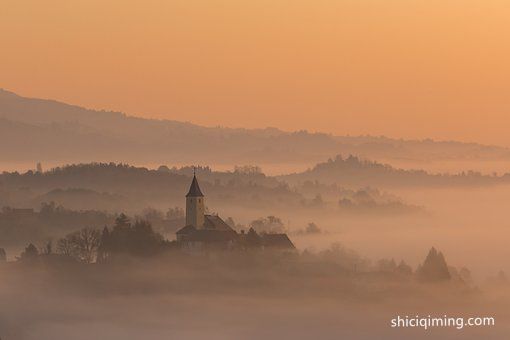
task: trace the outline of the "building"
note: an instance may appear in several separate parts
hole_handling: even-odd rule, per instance
[[[186,225],[176,232],[176,237],[177,241],[182,248],[193,251],[200,251],[208,248],[219,249],[242,249],[253,248],[283,250],[294,250],[295,248],[291,241],[286,234],[258,234],[252,227],[247,234],[242,231],[239,233],[226,223],[217,215],[205,214],[205,197],[201,190],[195,174],[194,175],[188,192],[186,195]]]

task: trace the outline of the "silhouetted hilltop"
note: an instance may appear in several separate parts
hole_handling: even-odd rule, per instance
[[[122,211],[127,206],[132,206],[133,202],[129,199],[119,194],[114,194],[107,192],[100,192],[88,189],[78,188],[70,188],[64,189],[56,188],[31,200],[31,206],[37,206],[46,202],[54,202],[67,208],[78,210],[91,210],[100,208],[109,211]]]
[[[471,143],[399,140],[382,137],[362,136],[356,137],[304,132],[285,132],[274,128],[258,129],[238,129],[218,127],[204,127],[184,122],[137,118],[119,112],[91,110],[50,100],[27,98],[0,89],[0,150],[3,162],[15,161],[20,162],[48,161],[65,163],[72,162],[107,161],[147,163],[189,163],[199,159],[206,164],[267,163],[315,163],[339,153],[354,154],[373,159],[406,159],[423,160],[464,159],[510,159],[510,149]]]
[[[7,206],[36,208],[45,202],[54,202],[65,207],[78,210],[85,209],[137,213],[148,207],[156,208],[164,212],[170,207],[183,207],[183,194],[188,188],[193,172],[192,167],[174,167],[160,166],[157,170],[117,163],[89,163],[63,166],[44,172],[28,171],[24,173],[6,172],[0,174],[0,206]],[[408,204],[393,195],[362,185],[363,189],[352,190],[333,185],[306,182],[301,185],[290,186],[285,181],[266,175],[256,166],[237,167],[231,171],[214,171],[208,167],[198,167],[196,171],[200,179],[201,187],[210,199],[212,212],[222,209],[235,207],[255,211],[259,209],[277,209],[290,212],[299,209],[317,209],[334,214],[339,213],[392,213],[396,214],[418,212],[419,208]]]
[[[0,175],[0,204],[17,206],[31,202],[36,202],[35,207],[45,198],[52,199],[62,204],[75,201],[90,202],[91,198],[101,198],[101,202],[110,201],[110,205],[121,206],[126,210],[154,205],[167,207],[183,204],[183,195],[189,187],[190,175],[178,173],[185,170],[164,171],[113,163],[90,163],[58,167],[43,173],[29,171],[22,174],[15,172],[11,173],[5,172]],[[207,169],[199,168],[199,175],[205,173],[200,185],[214,201],[246,207],[264,207],[277,205],[289,207],[299,204],[303,198],[300,194],[293,191],[284,183],[268,178],[264,181],[265,175],[249,174],[239,172],[221,173],[208,173]],[[261,181],[257,185],[257,178]]]
[[[457,174],[431,174],[421,170],[407,170],[395,168],[389,165],[362,159],[352,155],[345,158],[339,155],[335,158],[319,164],[308,170],[303,172],[278,177],[279,179],[292,184],[302,183],[306,181],[319,181],[323,183],[334,183],[346,187],[374,186],[379,187],[412,186],[446,186],[457,185],[461,186],[472,185],[486,185],[506,182],[510,179],[510,175],[506,174],[502,176],[485,176],[480,173],[471,171]]]

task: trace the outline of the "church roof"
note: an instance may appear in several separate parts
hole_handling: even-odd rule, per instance
[[[222,242],[233,241],[237,238],[237,234],[235,232],[231,232],[223,230],[203,229],[199,229],[188,237],[190,241],[209,242]]]
[[[205,230],[209,233],[210,232],[226,232],[230,234],[236,234],[235,230],[233,229],[218,216],[216,215],[204,215],[204,225],[203,229],[200,228],[198,229],[193,226],[189,225],[183,227],[176,232],[176,234],[185,235],[189,235],[194,234],[198,231]]]
[[[231,227],[218,216],[216,215],[205,215],[204,224],[204,229],[214,230],[221,231],[230,231],[228,232],[234,231]]]
[[[190,234],[194,233],[197,229],[194,226],[188,225],[184,227],[183,227],[176,232],[176,234]]]
[[[187,193],[186,197],[202,197],[204,196],[201,191],[196,177],[194,174],[193,178],[188,194]]]
[[[265,247],[274,248],[279,248],[294,249],[295,247],[294,245],[288,237],[287,234],[262,234],[262,242]]]

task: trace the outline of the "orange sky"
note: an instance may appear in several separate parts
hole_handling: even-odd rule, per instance
[[[306,0],[182,0],[109,0],[5,0],[0,2],[0,87],[28,96],[51,98],[92,108],[120,110],[132,114],[189,121],[201,124],[246,127],[276,126],[285,129],[309,129],[344,134],[382,134],[395,137],[453,139],[510,145],[510,2],[503,0]]]

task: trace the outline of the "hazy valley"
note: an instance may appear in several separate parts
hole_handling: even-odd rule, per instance
[[[387,324],[397,314],[465,313],[495,315],[499,321],[507,317],[510,248],[502,236],[510,227],[506,214],[510,198],[509,149],[457,142],[411,141],[377,137],[343,137],[317,133],[201,127],[188,123],[142,119],[118,113],[93,111],[52,101],[23,98],[5,91],[0,92],[0,147],[3,170],[0,178],[0,248],[5,249],[7,262],[0,264],[0,300],[15,307],[0,314],[0,336],[21,340],[89,337],[118,339],[209,338],[226,339],[271,337],[303,339],[315,335],[325,339],[343,337],[362,340],[377,333],[391,339],[427,338],[424,330],[392,330]],[[187,256],[176,247],[176,233],[185,223],[185,195],[195,172],[204,193],[206,214],[219,215],[237,232],[286,233],[296,248],[296,253],[273,253],[254,250]],[[123,212],[130,228],[149,231],[151,256],[129,252],[104,263],[86,263],[61,247],[83,230],[115,232]],[[434,332],[444,339],[454,339],[459,334],[457,330],[441,329]],[[443,270],[447,278],[428,278],[426,267]],[[466,339],[479,339],[484,329],[463,330]],[[231,324],[226,330],[212,334],[216,324]],[[495,330],[497,337],[509,331],[504,324]],[[431,246],[443,252],[438,257]],[[262,326],[254,326],[255,318]]]

